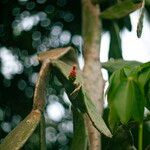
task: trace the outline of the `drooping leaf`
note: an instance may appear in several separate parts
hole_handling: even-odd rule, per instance
[[[18,150],[24,145],[27,140],[32,134],[36,128],[40,120],[41,114],[42,113],[38,110],[32,110],[30,114],[21,122],[3,139],[1,144],[0,145],[0,149],[3,150]]]
[[[85,102],[85,104],[87,109],[87,113],[96,129],[100,132],[109,137],[112,137],[112,135],[105,123],[103,119],[100,115],[96,109],[95,105],[94,105],[87,95],[84,96]],[[83,92],[85,95],[84,91]]]
[[[79,71],[77,74],[76,83],[80,84],[81,86],[81,87],[76,96],[77,97],[71,97],[70,93],[71,94],[75,88],[74,84],[73,86],[68,79],[68,76],[70,71],[72,67],[58,60],[57,61],[53,61],[52,64],[54,68],[54,71],[60,81],[61,81],[65,88],[69,98],[70,98],[71,101],[73,106],[74,107],[79,110],[83,113],[87,113],[87,114],[90,118],[93,124],[100,132],[109,137],[113,136],[111,134],[111,133],[107,127],[104,121],[100,115],[99,115],[97,110],[96,109],[95,105],[94,105],[84,89],[83,84],[81,79],[82,77]]]
[[[43,111],[45,106],[46,101],[45,103],[46,88],[46,85],[48,77],[48,75],[50,72],[50,66],[49,61],[45,61],[42,65],[42,66],[40,70],[38,78],[36,83],[34,95],[33,105],[33,109],[37,109]]]
[[[141,11],[138,22],[137,27],[137,37],[140,38],[142,33],[143,25],[144,14],[144,10],[145,0],[143,0],[142,4]]]
[[[132,30],[132,26],[130,16],[129,15],[125,17],[124,20],[124,25],[130,32]]]
[[[54,60],[59,59],[63,61],[68,64],[77,63],[77,59],[76,52],[74,48],[69,46],[70,47],[66,47],[54,49],[43,52],[38,54],[37,56],[38,60],[42,62],[46,60]]]
[[[74,133],[74,134],[72,142],[70,149],[71,150],[86,150],[87,148],[87,141],[88,141],[87,137],[87,133],[83,114],[76,109],[74,108],[72,108],[73,116]]]
[[[73,50],[73,48],[71,47],[66,47],[64,48],[59,48],[51,50],[46,51],[38,54],[37,56],[38,56],[39,61],[43,61],[47,59],[55,60],[60,58],[66,54],[71,50]]]
[[[109,8],[102,12],[100,16],[101,18],[110,19],[118,19],[123,17],[136,10],[141,7],[141,3],[134,3],[130,0],[125,0],[121,2],[120,2],[113,6]]]
[[[102,67],[106,69],[107,70],[112,73],[117,70],[121,69],[121,68],[129,66],[127,67],[134,67],[140,65],[141,63],[137,61],[126,61],[122,59],[116,59],[118,60],[111,59],[107,62],[102,63]]]
[[[110,35],[110,39],[109,54],[109,58],[113,58],[115,59],[122,58],[122,53],[121,40],[119,32],[119,27],[117,23],[113,21],[111,26]]]

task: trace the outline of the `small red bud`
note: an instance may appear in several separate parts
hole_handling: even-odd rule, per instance
[[[69,74],[69,76],[68,76],[70,81],[74,82],[76,78],[76,73],[77,75],[76,70],[76,65],[73,65],[73,66]]]

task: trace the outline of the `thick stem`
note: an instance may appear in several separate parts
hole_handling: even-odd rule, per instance
[[[82,22],[82,32],[84,43],[84,49],[83,47],[84,53],[83,51],[85,63],[83,71],[84,79],[84,83],[87,91],[90,97],[97,108],[97,109],[100,114],[102,113],[103,105],[103,100],[102,102],[103,97],[104,83],[101,71],[101,66],[99,58],[100,52],[100,38],[101,26],[99,18],[100,12],[99,5],[97,4],[93,4],[91,0],[82,0]],[[99,133],[98,132],[93,126],[89,118],[87,118],[87,124],[90,144],[89,147],[90,150],[99,150],[101,146],[100,145]]]
[[[138,150],[142,150],[143,136],[143,122],[139,124],[138,137]]]

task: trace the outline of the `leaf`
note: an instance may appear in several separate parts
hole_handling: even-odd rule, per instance
[[[116,114],[119,118],[121,122],[121,123],[126,124],[129,120],[133,118],[136,121],[140,121],[143,119],[144,105],[144,96],[141,90],[140,89],[138,84],[135,79],[130,77],[128,78],[123,77],[123,72],[121,72],[125,69],[121,69],[121,70],[116,71],[111,78],[110,87],[109,85],[108,92],[108,101],[112,111],[116,111],[117,114]],[[114,113],[115,115],[115,112]]]
[[[150,62],[149,64],[149,68],[147,67],[142,69],[139,74],[138,80],[142,88],[144,88],[144,87],[149,80],[150,78]]]
[[[51,69],[50,68],[49,60],[45,61],[43,62],[45,63],[43,63],[39,73],[38,79],[37,79],[34,93],[33,108],[33,109],[37,109],[43,111],[44,111],[45,103],[46,103],[45,101],[46,89],[46,85],[48,78],[48,74],[49,74]]]
[[[116,128],[118,123],[119,123],[119,118],[117,114],[115,109],[114,108],[113,103],[112,103],[110,104],[109,105],[109,109],[110,109],[108,118],[109,124],[110,127],[112,131],[115,131]]]
[[[130,32],[132,30],[132,26],[130,16],[129,15],[125,17],[123,21],[124,21],[124,25]]]
[[[128,15],[130,13],[140,8],[141,7],[141,3],[134,3],[130,0],[126,0],[121,2],[120,2],[113,6],[107,9],[101,13],[100,18],[109,19],[118,19]]]
[[[109,97],[114,105],[114,109],[116,110],[118,117],[119,115],[120,121],[124,124],[125,124],[130,120],[131,116],[132,108],[133,107],[132,100],[131,102],[129,96],[131,96],[127,94],[129,94],[128,88],[129,90],[129,85],[127,81],[121,81],[123,82],[119,84],[116,91],[115,90],[113,98],[111,97]]]
[[[119,70],[114,72],[110,77],[110,79],[109,83],[110,83],[107,89],[106,94],[108,94],[108,96],[113,97],[114,92],[115,92],[117,87],[119,86],[120,82],[124,80],[125,78],[126,80],[126,76],[124,70],[125,69],[119,69]],[[108,101],[109,103],[109,98]]]
[[[73,117],[74,133],[73,139],[72,141],[70,150],[86,150],[87,148],[87,141],[88,141],[87,137],[87,133],[83,116],[83,114],[78,111],[77,110],[77,109],[72,108],[73,112]]]
[[[145,104],[147,109],[150,110],[150,78],[149,80],[145,87],[145,92],[146,100],[146,104]]]
[[[53,69],[55,74],[62,83],[64,86],[73,106],[74,107],[79,110],[83,113],[87,113],[91,120],[93,124],[100,132],[109,137],[111,137],[112,136],[104,121],[100,115],[98,113],[95,106],[87,95],[84,89],[83,84],[81,79],[82,77],[80,73],[78,71],[77,74],[76,83],[78,83],[83,86],[79,90],[78,94],[75,99],[71,99],[70,93],[71,94],[75,88],[68,79],[69,71],[71,70],[71,66],[68,65],[58,60],[57,61],[53,61],[52,64],[54,68]]]
[[[117,23],[113,21],[111,26],[110,35],[110,39],[109,54],[109,58],[113,58],[115,59],[122,58],[122,53],[121,40],[119,32],[119,27]]]
[[[138,83],[132,80],[130,82],[131,89],[130,94],[132,98],[131,100],[133,100],[133,106],[134,104],[133,109],[133,111],[132,116],[135,121],[142,122],[144,114],[144,105],[145,101],[143,93],[142,93],[138,84]]]
[[[43,61],[47,59],[54,60],[58,59],[62,57],[70,51],[74,51],[75,50],[71,47],[67,47],[63,48],[59,48],[51,50],[46,51],[38,54],[37,57],[38,55],[38,60],[41,61]]]
[[[100,132],[109,137],[112,137],[112,135],[105,123],[103,119],[100,115],[99,113],[98,115],[98,111],[97,111],[95,106],[87,95],[84,96],[85,102],[85,104],[87,109],[87,113],[96,129]],[[85,95],[84,91],[83,92]]]
[[[144,14],[144,10],[145,0],[143,0],[142,4],[141,11],[138,22],[137,27],[137,37],[140,38],[142,33],[143,25]]]
[[[146,104],[145,104],[147,109],[149,109],[150,111],[150,62],[143,64],[140,66],[141,70],[139,73],[138,80],[139,83],[142,91],[143,91],[144,94],[146,99]]]
[[[31,136],[33,132],[36,128],[40,120],[41,114],[42,113],[38,110],[32,110],[30,114],[14,128],[2,141],[2,143],[0,145],[0,149],[3,150],[19,150],[25,143],[30,136]]]
[[[116,59],[118,60],[110,59],[109,61],[102,63],[102,67],[109,71],[109,72],[113,73],[115,71],[120,69],[124,67],[134,67],[139,65],[142,63],[135,61],[126,61],[122,59]]]

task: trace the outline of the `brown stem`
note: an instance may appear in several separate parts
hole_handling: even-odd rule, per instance
[[[93,4],[91,0],[82,0],[82,22],[82,33],[84,41],[84,57],[85,63],[83,71],[84,78],[84,82],[86,89],[88,92],[90,97],[97,108],[97,109],[100,114],[102,113],[103,105],[103,92],[104,82],[100,68],[101,68],[100,59],[99,61],[100,49],[100,38],[101,26],[99,18],[100,12],[99,5],[97,4]],[[99,133],[93,126],[89,118],[87,118],[87,122],[89,137],[90,144],[89,147],[90,150],[97,150],[101,149],[101,146],[99,137]]]

